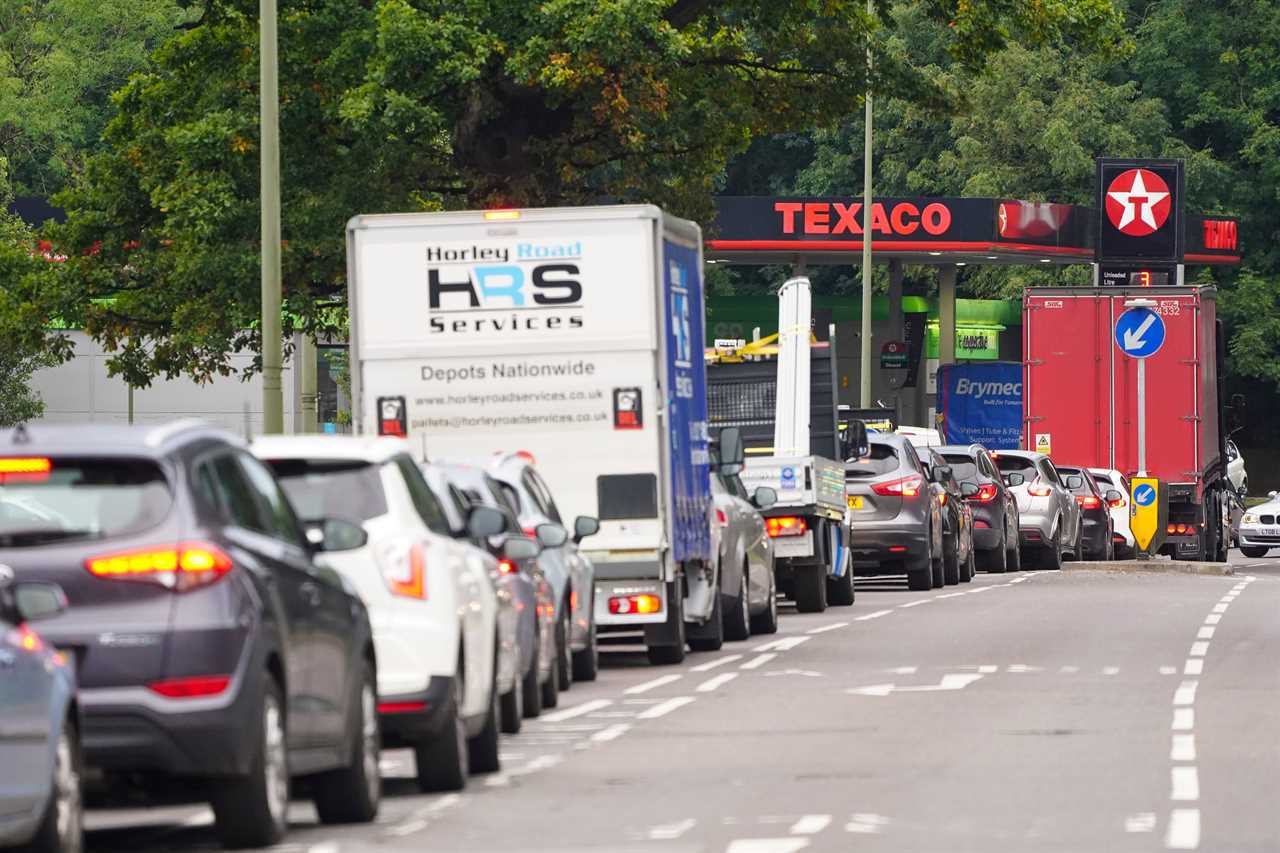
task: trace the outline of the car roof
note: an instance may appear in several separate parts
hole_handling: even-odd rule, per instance
[[[991,454],[997,458],[1011,457],[1035,461],[1042,459],[1049,459],[1048,455],[1037,451],[1017,450],[1002,450]]]
[[[868,442],[890,445],[901,448],[910,443],[907,437],[894,433],[868,433]]]
[[[358,459],[373,463],[381,463],[410,451],[411,445],[405,440],[387,436],[295,435],[272,435],[258,437],[251,442],[251,449],[256,455],[267,458],[284,459]]]
[[[244,441],[234,434],[203,421],[185,419],[150,425],[133,425],[91,422],[21,425],[0,431],[0,455],[31,454],[65,454],[107,456],[128,455],[156,457],[175,446],[190,443],[199,439],[212,439],[244,447]]]
[[[950,454],[964,454],[973,457],[986,450],[985,446],[975,443],[967,445],[944,445],[932,448],[942,455]]]

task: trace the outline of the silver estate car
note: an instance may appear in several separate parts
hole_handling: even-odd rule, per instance
[[[1002,476],[1018,500],[1020,537],[1024,557],[1033,552],[1041,567],[1060,570],[1064,557],[1082,559],[1082,519],[1080,507],[1050,459],[1045,453],[1011,450],[992,453]]]
[[[767,487],[759,487],[749,496],[738,473],[712,472],[711,481],[714,520],[713,539],[717,544],[720,563],[721,605],[725,640],[745,640],[752,634],[771,634],[777,631],[776,579],[773,540],[768,536],[765,523],[759,511],[776,502],[776,491]]]

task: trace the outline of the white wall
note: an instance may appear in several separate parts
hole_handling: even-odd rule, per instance
[[[77,353],[73,359],[59,366],[38,371],[31,379],[31,384],[46,404],[43,422],[128,422],[127,386],[120,378],[107,376],[106,360],[110,355],[82,332],[70,332]],[[247,421],[250,433],[256,435],[263,429],[261,377],[257,375],[247,382],[237,376],[219,377],[204,386],[187,379],[157,380],[150,387],[134,391],[135,423],[157,423],[184,417],[199,418],[240,434],[244,433]],[[291,433],[300,398],[291,364],[286,363],[282,376],[284,391],[284,431]],[[233,355],[231,364],[239,370],[252,364],[253,354]]]

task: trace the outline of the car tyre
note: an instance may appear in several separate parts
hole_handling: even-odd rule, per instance
[[[770,582],[765,611],[751,617],[750,624],[752,634],[773,634],[777,632],[778,624],[776,570],[771,567],[769,573]]]
[[[416,772],[418,787],[425,792],[458,791],[465,788],[470,769],[466,729],[461,713],[463,688],[461,679],[463,670],[459,663],[458,674],[451,680],[448,704],[444,712],[445,722],[441,732],[429,740],[415,745]]]
[[[1053,540],[1045,550],[1044,568],[1051,570],[1061,570],[1063,564],[1062,537],[1061,528],[1056,532]]]
[[[469,768],[472,773],[492,773],[500,770],[499,743],[499,733],[501,713],[499,696],[497,691],[496,666],[495,660],[494,676],[490,688],[490,700],[483,727],[479,733],[468,741],[467,746]]]
[[[559,678],[559,690],[564,691],[570,690],[573,680],[573,674],[572,653],[570,647],[570,600],[567,596],[562,605],[556,627],[557,645],[557,666]]]
[[[712,611],[706,622],[701,625],[686,625],[686,632],[689,646],[692,650],[702,652],[716,651],[722,648],[724,640],[724,625],[722,611],[722,604],[723,596],[718,590],[714,595],[712,606]]]
[[[1008,539],[1007,532],[1005,538],[998,548],[986,553],[983,561],[985,570],[989,573],[998,574],[1003,574],[1009,570],[1008,561],[1009,563]]]
[[[665,585],[668,605],[668,624],[672,626],[675,634],[675,642],[668,644],[647,646],[647,656],[651,665],[675,665],[683,662],[686,654],[686,628],[683,618],[683,583],[678,579]]]
[[[749,567],[744,564],[742,571],[742,576],[737,595],[732,597],[722,595],[721,608],[724,615],[724,639],[732,641],[741,641],[749,638],[751,631],[751,622],[749,598]]]
[[[232,849],[272,846],[280,841],[286,833],[290,783],[286,731],[286,714],[282,691],[273,677],[266,676],[262,700],[256,722],[257,730],[249,775],[221,782],[212,799],[216,832],[223,846]]]
[[[366,662],[362,666],[359,695],[356,699],[352,723],[353,737],[351,760],[348,766],[320,775],[315,781],[313,801],[321,822],[325,824],[351,824],[372,822],[378,814],[382,790],[380,765],[381,739],[377,706],[377,688],[372,666]]]
[[[943,578],[944,585],[956,585],[960,583],[961,569],[959,559],[959,545],[958,536],[956,536],[950,548],[947,547],[944,537]]]
[[[971,543],[960,579],[962,583],[967,583],[971,582],[976,574],[976,559],[974,547]]]
[[[1267,554],[1270,548],[1251,546],[1241,546],[1240,550],[1245,557],[1252,559],[1264,558]]]
[[[826,568],[825,564],[798,566],[794,572],[794,585],[796,608],[799,613],[820,613],[825,611],[828,603],[827,599]]]
[[[599,652],[596,627],[593,618],[588,633],[588,644],[586,648],[573,653],[572,658],[573,677],[575,681],[590,682],[597,680],[599,669]]]
[[[546,679],[540,686],[541,707],[545,709],[553,709],[557,707],[561,690],[560,685],[560,670],[556,661],[553,661]]]
[[[539,717],[542,711],[542,686],[539,681],[539,669],[540,651],[536,646],[528,670],[522,677],[522,712],[524,717],[532,719]]]
[[[848,566],[841,577],[827,579],[827,595],[828,603],[833,606],[849,606],[854,604],[856,591],[852,566]]]
[[[513,681],[512,689],[501,697],[500,709],[501,731],[505,734],[518,734],[522,727],[524,704],[523,694],[524,678],[516,677]]]
[[[927,591],[933,588],[933,567],[932,544],[930,540],[926,555],[921,566],[908,570],[908,588],[913,591]]]
[[[55,747],[55,758],[51,783],[51,795],[40,824],[33,838],[19,850],[28,853],[80,853],[84,850],[83,805],[81,786],[82,764],[78,731],[72,719],[65,719]]]

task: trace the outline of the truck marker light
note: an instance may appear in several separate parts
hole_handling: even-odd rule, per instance
[[[802,535],[808,531],[807,523],[804,518],[784,516],[766,518],[767,533],[770,538],[797,536]]]
[[[878,495],[887,496],[915,497],[919,495],[920,491],[924,484],[923,478],[918,474],[912,474],[901,478],[872,486],[872,490]]]
[[[220,549],[208,543],[198,542],[183,542],[174,546],[145,548],[86,558],[84,563],[87,570],[96,577],[113,580],[152,582],[179,593],[216,582],[233,568],[232,560]]]
[[[608,603],[609,613],[616,615],[641,615],[657,613],[662,610],[662,602],[659,596],[648,594],[611,597]]]
[[[209,675],[169,679],[153,682],[147,685],[148,690],[168,698],[197,698],[218,695],[226,690],[231,680],[230,675]]]
[[[1101,505],[1101,499],[1096,496],[1090,495],[1084,495],[1080,496],[1076,496],[1076,501],[1081,508],[1086,509],[1098,509]]]
[[[980,485],[978,493],[974,498],[977,502],[986,503],[995,499],[999,493],[996,484],[989,483]]]

